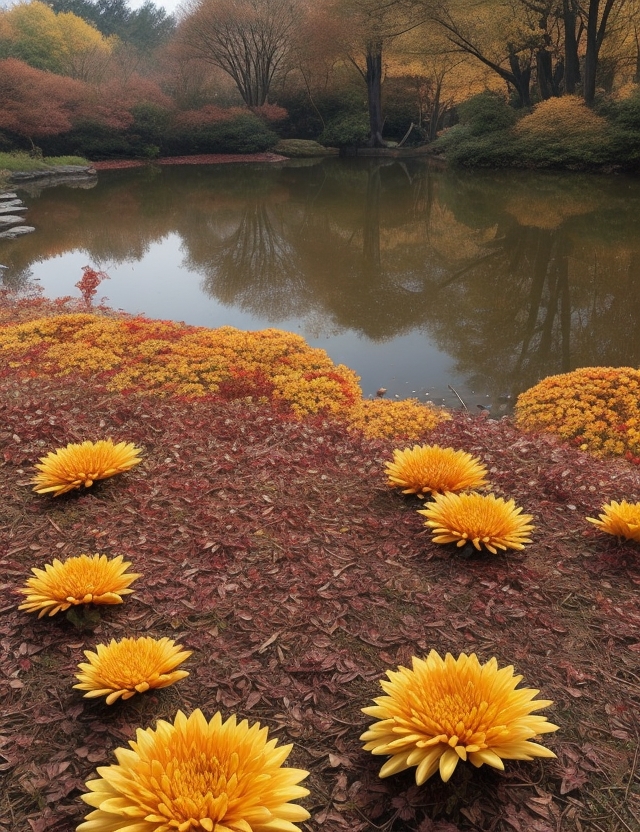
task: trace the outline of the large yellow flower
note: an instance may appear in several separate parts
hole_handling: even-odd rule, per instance
[[[550,750],[529,740],[537,735],[555,731],[559,727],[532,713],[553,703],[547,700],[534,700],[539,690],[525,688],[515,690],[523,676],[514,676],[512,665],[499,670],[495,657],[482,666],[475,655],[460,654],[457,660],[449,653],[443,660],[433,649],[425,659],[413,658],[413,669],[401,667],[396,671],[386,671],[390,681],[382,680],[380,684],[387,695],[375,699],[376,705],[362,709],[365,714],[379,719],[360,738],[366,742],[364,748],[376,755],[390,755],[378,774],[383,778],[417,765],[416,784],[421,785],[438,770],[443,781],[448,782],[460,760],[471,762],[476,767],[487,764],[503,771],[503,759],[531,760],[535,757],[556,757]]]
[[[491,553],[496,554],[498,549],[523,549],[525,543],[532,542],[528,536],[534,527],[528,522],[533,519],[531,515],[521,514],[522,508],[516,507],[513,500],[506,501],[493,495],[447,493],[434,495],[434,501],[418,512],[428,518],[425,525],[431,528],[434,536],[433,541],[437,543],[447,543],[456,542],[459,548],[469,542],[479,551],[484,545]]]
[[[640,503],[629,503],[624,500],[620,503],[613,501],[602,506],[603,514],[599,514],[599,519],[587,517],[586,519],[605,532],[609,534],[640,542]]]
[[[52,616],[73,606],[92,603],[97,604],[120,604],[123,600],[122,596],[134,592],[128,587],[141,574],[125,572],[132,563],[124,561],[121,555],[110,560],[104,555],[84,555],[68,558],[64,563],[55,558],[52,564],[45,564],[44,569],[32,568],[34,574],[18,592],[26,596],[26,600],[18,608],[30,612],[39,612],[39,619],[46,614]]]
[[[130,742],[131,750],[119,747],[115,752],[118,764],[96,769],[101,779],[86,782],[91,793],[82,796],[83,800],[96,809],[77,828],[77,832],[196,832],[300,832],[295,823],[309,818],[309,812],[290,801],[310,794],[306,788],[296,785],[308,775],[308,771],[281,767],[293,745],[277,746],[277,739],[267,741],[268,730],[255,723],[250,727],[246,719],[238,724],[235,715],[223,722],[219,711],[208,723],[199,708],[188,717],[179,710],[173,723],[159,720],[155,729],[138,729],[136,741]]]
[[[456,492],[461,490],[478,488],[486,484],[487,470],[478,459],[466,452],[449,448],[443,448],[437,445],[416,446],[402,450],[394,449],[394,461],[386,464],[389,487],[403,487],[403,494],[415,494],[422,499],[426,493],[447,492]]]
[[[58,496],[81,486],[90,487],[94,481],[107,478],[130,469],[141,461],[139,457],[141,451],[131,443],[122,442],[115,444],[109,439],[95,442],[88,441],[78,444],[69,444],[64,448],[51,452],[40,459],[40,463],[35,466],[41,472],[31,481],[36,492],[41,494],[53,492],[53,496]]]
[[[89,663],[82,663],[78,665],[80,672],[76,676],[80,681],[74,688],[87,691],[85,698],[92,698],[106,695],[106,703],[110,705],[120,697],[124,700],[153,688],[164,688],[189,675],[187,671],[174,669],[191,655],[192,651],[182,651],[182,647],[166,637],[159,640],[149,637],[139,638],[125,638],[118,642],[112,639],[109,645],[98,644],[96,648],[97,652],[83,651]]]

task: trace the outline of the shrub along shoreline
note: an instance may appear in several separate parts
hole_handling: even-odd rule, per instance
[[[469,167],[488,167],[549,168],[601,172],[636,171],[640,169],[640,89],[618,102],[607,101],[592,109],[586,106],[581,98],[570,96],[549,99],[538,104],[530,111],[517,111],[507,103],[502,94],[484,92],[459,105],[460,123],[444,132],[432,145],[434,153],[444,153],[451,164]]]

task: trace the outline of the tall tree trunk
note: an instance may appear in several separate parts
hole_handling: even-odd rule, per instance
[[[530,89],[531,67],[527,67],[523,70],[520,66],[518,55],[512,52],[509,56],[509,62],[513,79],[509,79],[513,84],[518,94],[520,101],[520,105],[524,107],[531,107]]]
[[[605,0],[600,19],[598,21],[601,0],[589,0],[589,7],[587,25],[587,35],[584,71],[584,99],[586,104],[590,105],[594,103],[596,87],[596,77],[599,51],[606,32],[606,28],[609,15],[616,0]]]
[[[552,68],[552,57],[550,52],[545,48],[541,48],[536,53],[537,78],[541,99],[546,100],[557,95],[557,91],[555,87]]]
[[[372,41],[367,46],[365,79],[367,88],[370,131],[369,146],[374,147],[384,147],[385,143],[382,137],[383,121],[381,95],[382,71],[382,41]]]
[[[584,70],[584,101],[589,105],[593,104],[595,96],[598,51],[597,47],[598,15],[600,0],[590,0],[589,5],[586,36],[587,37]]]
[[[564,44],[564,49],[565,57],[564,61],[565,81],[565,92],[571,95],[575,94],[578,85],[580,81],[580,67],[578,53],[578,44],[576,35],[577,15],[577,11],[574,0],[563,0]]]

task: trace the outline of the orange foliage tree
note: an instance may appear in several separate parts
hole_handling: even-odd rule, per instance
[[[0,62],[0,128],[28,139],[33,147],[35,138],[60,134],[66,132],[72,127],[74,119],[82,109],[82,104],[86,91],[86,85],[82,82],[36,69],[16,59],[10,58]]]

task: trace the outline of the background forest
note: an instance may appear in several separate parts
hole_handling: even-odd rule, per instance
[[[314,139],[324,144],[343,147],[433,143],[434,152],[446,151],[448,158],[461,164],[584,167],[637,166],[640,156],[640,0],[322,0],[185,0],[174,18],[150,0],[134,11],[122,0],[32,0],[0,10],[0,151],[41,148],[46,155],[78,154],[92,159],[265,151],[284,138]]]

